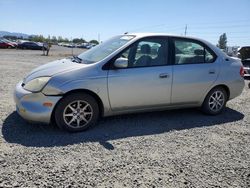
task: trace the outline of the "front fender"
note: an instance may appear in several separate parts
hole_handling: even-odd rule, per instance
[[[107,77],[105,76],[100,76],[98,77],[92,77],[85,79],[72,80],[68,81],[57,87],[56,88],[51,86],[51,85],[46,86],[46,87],[43,91],[44,94],[49,95],[64,95],[75,90],[86,90],[90,91],[94,93],[99,97],[102,102],[104,110],[104,116],[110,112],[110,106],[108,98],[107,79]]]

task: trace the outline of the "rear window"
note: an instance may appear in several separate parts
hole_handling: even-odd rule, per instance
[[[216,57],[216,55],[209,49],[199,42],[193,41],[194,40],[182,39],[176,39],[174,40],[175,52],[175,64],[194,64],[211,63],[215,61]]]

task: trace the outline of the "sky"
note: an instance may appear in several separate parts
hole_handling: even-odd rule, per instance
[[[228,45],[250,45],[250,0],[126,0],[128,1],[120,0],[0,0],[0,31],[19,32],[30,34],[41,34],[45,36],[60,36],[70,38],[83,38],[86,40],[98,39],[98,35],[101,41],[103,41],[115,35],[121,34],[125,32],[147,32],[168,33],[180,35],[185,35],[185,27],[187,27],[186,31],[186,35],[202,38],[215,44],[217,44],[220,35],[226,32],[228,40]]]

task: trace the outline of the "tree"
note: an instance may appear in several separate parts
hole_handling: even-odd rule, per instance
[[[29,37],[30,40],[36,42],[44,42],[45,41],[45,37],[44,39],[43,35],[33,35]]]
[[[73,43],[85,43],[86,41],[84,39],[80,38],[74,38],[73,41]]]
[[[18,39],[17,36],[7,35],[6,35],[2,37],[10,40],[17,40]]]
[[[51,38],[49,34],[46,40],[45,38],[46,42],[50,42]]]
[[[57,43],[57,39],[56,36],[52,36],[52,40],[51,38],[52,43]]]
[[[68,43],[69,42],[70,42],[68,38],[64,38],[63,41],[64,42]]]
[[[58,36],[57,42],[58,41],[59,42],[63,42],[63,40],[62,36]]]
[[[221,49],[224,49],[225,50],[227,46],[227,38],[226,33],[222,33],[224,34],[220,35],[219,40],[217,46],[218,47]]]
[[[98,45],[100,43],[96,40],[92,40],[88,42],[94,44]]]

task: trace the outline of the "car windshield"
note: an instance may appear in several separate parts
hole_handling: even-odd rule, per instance
[[[136,36],[128,35],[123,35],[121,36],[117,36],[110,39],[102,43],[87,51],[79,55],[78,57],[81,58],[83,63],[88,64],[94,63],[99,61],[105,58],[125,44],[135,37]]]

